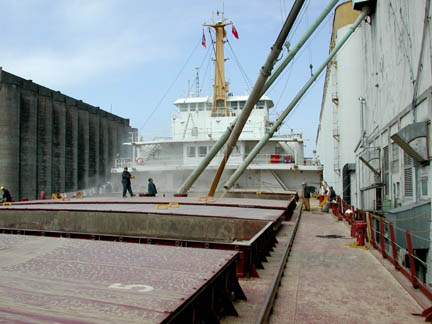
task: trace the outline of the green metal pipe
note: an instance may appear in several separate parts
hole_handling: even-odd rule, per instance
[[[351,26],[346,34],[338,43],[326,59],[318,69],[307,82],[276,121],[269,131],[264,136],[255,146],[246,158],[245,160],[233,174],[224,185],[225,193],[229,191],[247,167],[253,160],[267,142],[273,135],[281,125],[283,121],[299,101],[332,59],[367,15],[369,14],[370,10],[368,6],[364,6],[361,13],[352,26]]]
[[[297,53],[302,47],[312,34],[339,1],[340,0],[331,0],[326,7],[325,7],[317,18],[304,34],[298,42],[288,54],[286,58],[277,66],[275,70],[266,82],[263,88],[261,95],[262,96],[268,89],[291,61]]]

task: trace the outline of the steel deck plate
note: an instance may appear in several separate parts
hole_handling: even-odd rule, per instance
[[[111,197],[87,197],[80,199],[73,198],[69,200],[54,199],[50,200],[38,200],[13,203],[19,205],[48,204],[114,204],[128,204],[132,203],[141,204],[162,204],[178,202],[178,203],[186,205],[198,205],[221,206],[226,206],[252,208],[277,209],[287,209],[292,199],[286,200],[254,199],[238,198],[225,198],[213,199],[206,197],[136,197],[129,198]]]
[[[120,204],[115,202],[109,203],[104,203],[86,204],[84,199],[81,204],[75,204],[60,202],[56,202],[32,204],[14,204],[11,206],[1,206],[0,210],[38,210],[61,211],[96,212],[114,212],[131,213],[175,215],[209,217],[216,217],[240,219],[246,219],[270,221],[274,222],[284,216],[284,210],[276,209],[251,208],[231,206],[197,205],[187,205],[180,203],[179,205],[163,206],[165,204],[143,204],[135,203],[130,199],[127,204]]]
[[[31,323],[163,323],[171,313],[178,311],[181,306],[193,297],[228,264],[234,262],[237,253],[228,251],[172,247],[84,240],[76,240],[0,234],[0,322]]]

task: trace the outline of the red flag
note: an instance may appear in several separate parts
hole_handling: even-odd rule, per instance
[[[233,24],[232,26],[232,32],[235,38],[239,39],[238,33],[235,27],[234,26]]]
[[[204,46],[206,49],[206,40],[204,31],[203,30],[202,43],[201,42],[202,46]]]

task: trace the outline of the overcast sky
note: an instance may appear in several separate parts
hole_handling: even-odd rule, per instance
[[[209,59],[211,52],[210,39],[206,29],[207,48],[201,46],[203,23],[210,23],[217,10],[224,11],[226,17],[234,23],[240,37],[236,40],[228,27],[227,33],[228,43],[224,52],[228,60],[226,64],[226,77],[234,94],[243,95],[255,80],[295,0],[220,0],[214,1],[184,0],[180,1],[108,0],[0,0],[0,11],[2,15],[0,22],[0,65],[4,70],[70,96],[129,119],[132,127],[137,127],[146,140],[156,136],[167,136],[170,131],[170,117],[175,111],[173,102],[195,88],[196,67],[199,67],[200,83],[202,95],[208,95],[213,76],[213,64]],[[315,68],[319,66],[328,54],[332,17],[329,16],[276,83],[267,93],[273,100],[276,106],[271,115],[272,120],[286,107],[311,75],[310,64]],[[319,118],[324,78],[323,74],[317,82],[287,119],[280,132],[303,132],[306,139],[306,155],[312,155]],[[328,0],[306,0],[306,5],[289,37],[292,47],[326,5]]]

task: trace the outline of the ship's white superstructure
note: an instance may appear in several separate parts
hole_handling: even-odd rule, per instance
[[[151,141],[141,141],[137,140],[126,144],[132,146],[132,158],[120,159],[116,160],[116,167],[112,172],[119,173],[126,166],[131,168],[136,177],[134,184],[138,191],[146,192],[146,178],[152,176],[164,192],[174,192],[197,166],[202,159],[240,111],[247,100],[247,96],[228,96],[227,101],[231,107],[229,116],[211,117],[211,97],[200,97],[180,98],[174,103],[178,112],[172,116],[172,137],[156,138]],[[302,133],[274,136],[249,167],[246,173],[241,178],[236,188],[253,189],[266,191],[297,190],[302,181],[307,181],[312,186],[319,187],[322,167],[316,159],[304,157]],[[223,179],[227,179],[244,159],[256,143],[260,140],[269,124],[269,111],[273,106],[273,101],[264,95],[254,109],[227,164],[227,171]],[[214,158],[207,169],[192,188],[193,191],[206,192],[223,155],[222,150],[219,155]]]

